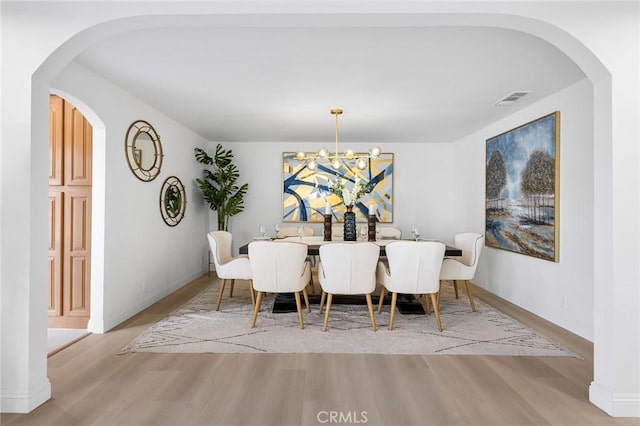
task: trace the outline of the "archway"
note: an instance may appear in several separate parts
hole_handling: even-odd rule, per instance
[[[91,217],[92,215],[91,231],[92,239],[90,304],[91,304],[90,318],[87,328],[89,332],[101,333],[105,332],[103,319],[104,305],[104,241],[105,225],[104,221],[105,201],[105,164],[106,126],[95,111],[78,97],[53,87],[50,92],[71,102],[87,119],[91,123],[93,130],[93,151],[92,166],[93,176]]]
[[[335,15],[290,15],[264,16],[264,25],[364,25],[389,25],[389,20],[395,20],[397,25],[456,25],[495,26],[527,32],[543,39],[556,46],[581,67],[595,86],[594,103],[599,105],[594,114],[594,133],[597,137],[596,169],[598,177],[605,176],[598,191],[605,191],[610,188],[610,176],[613,168],[611,157],[612,132],[611,113],[611,83],[608,72],[602,63],[578,40],[559,28],[545,22],[521,16],[494,14],[471,14],[447,15],[425,14],[395,15],[384,23],[370,15],[343,15],[335,22]],[[31,144],[32,152],[36,152],[46,141],[46,135],[34,125],[44,120],[43,108],[37,104],[48,96],[50,83],[60,69],[78,53],[95,41],[110,35],[146,27],[175,25],[166,17],[145,16],[114,21],[88,28],[78,33],[70,40],[59,47],[39,68],[32,78],[32,98],[36,101],[31,110],[32,139]],[[612,254],[605,249],[610,246],[611,236],[604,235],[611,230],[610,208],[596,215],[595,223],[602,231],[596,234],[596,246],[604,246],[595,256],[605,259],[601,271],[596,271],[596,287],[603,286],[610,276]],[[33,171],[31,187],[35,198],[42,189],[41,176]],[[239,16],[224,25],[255,25],[255,14],[244,21]],[[45,167],[46,159],[34,154],[31,158],[31,170]],[[607,315],[607,308],[596,306],[596,323],[602,315]],[[28,347],[30,355],[37,358],[42,349],[38,347]],[[598,192],[597,201],[606,201],[612,197]],[[202,25],[203,17],[193,17],[192,25]],[[39,274],[34,272],[29,286],[34,287]],[[191,18],[175,19],[182,25],[188,25]],[[33,232],[42,231],[31,222],[30,227]],[[43,219],[34,211],[34,218]],[[213,24],[221,22],[218,16]],[[33,260],[29,268],[35,269]],[[596,351],[599,344],[596,334]],[[29,311],[28,316],[33,317],[33,313]]]

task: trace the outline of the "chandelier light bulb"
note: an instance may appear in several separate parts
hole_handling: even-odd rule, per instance
[[[328,149],[323,147],[324,148],[319,149],[318,154],[319,157],[322,158],[326,158],[329,154],[329,153]]]
[[[353,150],[349,149],[348,149],[345,154],[345,155],[347,159],[351,159],[354,158],[355,155]]]
[[[341,162],[337,158],[333,160],[331,164],[332,168],[335,168],[333,169],[338,170],[341,166]]]
[[[315,160],[311,160],[307,165],[308,169],[312,171],[315,171],[317,167],[317,162]]]
[[[296,157],[298,160],[302,160],[304,159],[306,155],[305,156],[305,152],[301,151],[299,151],[298,153],[297,151]]]
[[[374,158],[378,158],[381,154],[381,148],[377,146],[373,146],[370,151],[370,155]]]
[[[356,167],[361,170],[362,170],[366,169],[367,165],[366,159],[360,158],[356,161]]]

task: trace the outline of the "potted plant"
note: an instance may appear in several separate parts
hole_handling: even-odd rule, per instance
[[[206,151],[200,148],[195,148],[195,157],[198,162],[208,166],[212,166],[212,168],[205,168],[203,172],[204,179],[197,178],[196,181],[203,195],[203,197],[211,209],[217,212],[218,230],[228,231],[228,222],[230,217],[236,215],[244,210],[244,196],[249,188],[247,183],[238,186],[239,170],[233,163],[233,154],[231,149],[226,150],[218,143],[215,153],[213,157],[209,156]]]

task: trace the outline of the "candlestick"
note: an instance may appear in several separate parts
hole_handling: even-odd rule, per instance
[[[324,236],[324,241],[331,241],[332,239],[332,215],[330,214],[325,214],[324,217],[324,228],[323,232]]]
[[[369,211],[369,215],[367,216],[368,228],[368,241],[375,241],[376,239],[376,219],[375,212],[372,213],[372,209],[370,205]]]

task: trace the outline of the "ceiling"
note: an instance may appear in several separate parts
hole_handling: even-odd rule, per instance
[[[470,27],[348,27],[283,28],[184,28],[141,30],[120,35],[95,44],[76,58],[77,62],[104,77],[209,140],[219,142],[265,141],[290,142],[324,142],[333,140],[334,119],[328,111],[335,106],[344,109],[340,123],[340,142],[448,142],[455,141],[584,78],[583,72],[559,50],[541,39],[514,30]],[[511,106],[493,106],[495,102],[514,91],[532,92]]]

